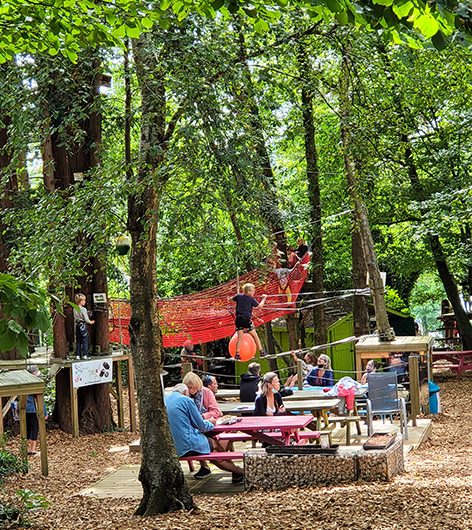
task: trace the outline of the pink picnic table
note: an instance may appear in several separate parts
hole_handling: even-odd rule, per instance
[[[453,351],[433,351],[432,354],[433,358],[433,362],[441,359],[449,361],[452,365],[449,367],[456,372],[456,376],[460,377],[464,371],[472,370],[472,350],[460,351]]]
[[[310,414],[306,415],[255,416],[242,417],[240,421],[227,425],[216,425],[211,433],[238,432],[242,432],[248,434],[255,440],[272,445],[290,445],[292,436],[296,437],[296,433],[300,430],[308,426],[315,418]],[[265,434],[264,431],[281,431],[281,439],[275,439]]]

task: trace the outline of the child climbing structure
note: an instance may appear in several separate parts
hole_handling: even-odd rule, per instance
[[[308,251],[292,269],[281,269],[265,268],[254,270],[221,285],[190,295],[183,295],[158,302],[164,347],[181,346],[187,340],[191,340],[194,344],[214,341],[233,335],[235,328],[235,304],[229,299],[237,293],[239,284],[251,283],[255,285],[257,297],[264,293],[268,295],[264,308],[254,313],[253,320],[255,327],[287,314],[294,312],[298,295],[307,277],[310,255]],[[130,341],[128,329],[131,312],[129,301],[110,300],[110,341],[122,344],[129,345]]]

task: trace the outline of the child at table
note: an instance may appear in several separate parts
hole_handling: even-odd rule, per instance
[[[263,348],[252,321],[252,314],[253,308],[257,307],[262,308],[266,302],[267,295],[263,295],[260,303],[256,301],[254,297],[255,291],[255,286],[250,283],[243,284],[243,293],[238,293],[231,299],[236,302],[236,314],[235,323],[237,336],[235,360],[240,360],[240,352],[239,350],[242,337],[244,332],[248,332],[254,340],[262,358],[268,354]]]
[[[279,391],[280,389],[280,382],[276,372],[267,372],[264,376],[260,384],[260,388],[255,401],[255,407],[254,416],[271,416],[281,414],[285,414],[286,410]]]

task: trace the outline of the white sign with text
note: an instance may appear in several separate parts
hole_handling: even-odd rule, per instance
[[[113,374],[112,363],[112,358],[102,358],[98,360],[93,359],[81,362],[76,362],[72,363],[72,367],[73,387],[76,388],[98,384],[107,383],[111,383]]]

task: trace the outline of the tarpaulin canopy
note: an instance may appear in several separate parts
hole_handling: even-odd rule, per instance
[[[267,293],[268,297],[264,308],[253,310],[253,323],[257,327],[278,317],[291,313],[295,310],[295,302],[308,274],[309,252],[292,269],[284,268],[273,269],[269,266],[249,272],[239,277],[218,286],[196,293],[158,301],[159,315],[164,347],[182,346],[185,340],[190,340],[195,344],[208,342],[231,336],[235,331],[235,304],[231,299],[238,291],[238,281],[241,288],[244,283],[253,283],[256,288],[255,299],[260,301],[262,295]],[[131,312],[130,302],[110,299],[110,341],[128,345],[130,341],[128,328]]]

